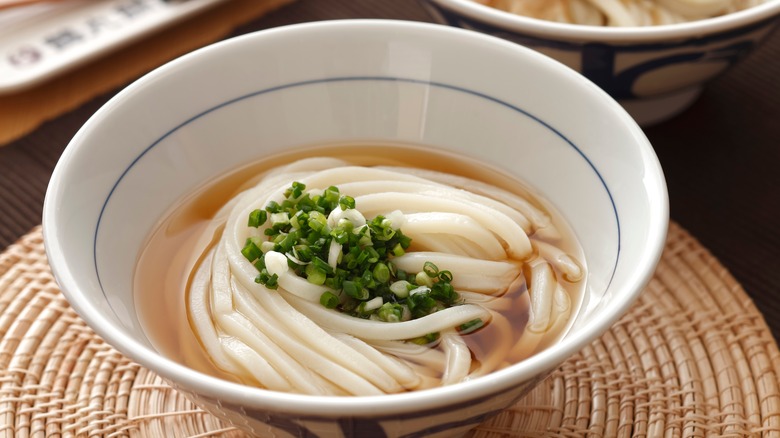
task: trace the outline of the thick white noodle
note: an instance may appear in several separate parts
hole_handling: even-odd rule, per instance
[[[372,362],[367,358],[337,339],[310,319],[296,310],[281,296],[281,289],[276,293],[264,293],[262,285],[254,285],[259,289],[252,294],[258,301],[275,319],[274,323],[269,324],[268,318],[261,317],[255,324],[268,330],[280,328],[272,333],[279,336],[276,340],[289,354],[299,354],[299,361],[348,391],[357,393],[356,388],[367,394],[373,392],[373,385],[389,392],[396,392],[400,390],[399,384],[383,371],[372,366]],[[307,354],[315,353],[323,357],[316,358]],[[317,303],[308,303],[324,308]]]
[[[408,253],[392,260],[396,267],[407,272],[417,272],[422,271],[425,263],[429,261],[435,264],[439,270],[448,270],[453,273],[458,273],[453,277],[452,285],[457,289],[493,294],[503,294],[520,273],[519,265],[511,262],[486,260],[476,260],[469,257],[443,253],[421,251]]]
[[[533,333],[518,337],[501,311],[511,312],[515,302],[534,312],[529,327],[565,325],[573,306],[566,292],[545,286],[531,302],[509,292],[522,285],[522,265],[526,258],[540,252],[534,249],[527,232],[542,230],[557,237],[547,213],[514,194],[470,179],[428,171],[392,167],[376,168],[353,166],[333,158],[305,159],[267,173],[223,208],[227,218],[221,239],[199,265],[188,294],[190,319],[206,353],[220,369],[247,382],[254,382],[268,389],[308,394],[367,395],[399,392],[455,383],[485,374],[505,365],[507,358],[534,350],[544,335]],[[270,201],[283,202],[285,189],[294,181],[303,182],[312,193],[319,193],[331,186],[338,186],[342,193],[355,198],[357,211],[334,212],[328,221],[335,222],[338,216],[362,223],[378,215],[386,216],[414,241],[407,253],[393,259],[394,266],[415,276],[428,261],[454,274],[452,282],[463,302],[420,318],[392,323],[350,316],[320,305],[321,294],[331,289],[309,283],[289,269],[287,256],[273,252],[266,253],[266,268],[278,277],[278,289],[272,291],[254,281],[258,270],[240,253],[247,239],[264,236],[268,223],[257,228],[247,227],[247,217],[253,210],[264,208]],[[480,318],[500,339],[493,341],[495,352],[485,354],[482,363],[472,363],[472,351],[455,328]],[[554,246],[541,251],[556,258],[555,262],[576,277],[575,270]],[[407,342],[437,332],[441,334],[435,348]],[[335,266],[342,247],[336,244],[329,248],[328,263]]]
[[[391,355],[384,354],[373,346],[362,340],[354,336],[342,333],[334,333],[335,337],[365,356],[375,364],[379,366],[386,372],[391,375],[406,388],[412,389],[418,387],[420,383],[420,377],[414,373],[410,366]]]
[[[413,240],[414,248],[425,251],[430,251],[477,258],[490,259],[477,247],[470,247],[466,248],[463,244],[459,244],[458,239],[454,238],[441,238],[439,236],[428,234],[408,234]]]
[[[295,386],[298,391],[303,393],[314,394],[321,393],[315,385],[311,385],[312,373],[303,367],[296,366],[297,362],[285,352],[286,351],[273,342],[244,317],[236,312],[216,317],[220,327],[226,334],[240,340],[249,346],[271,364],[276,374],[284,372]],[[261,375],[261,383],[266,387],[271,388],[275,386],[272,379],[278,376]],[[253,362],[244,362],[243,366],[247,368],[255,366]],[[229,349],[232,344],[223,344],[224,348]],[[267,370],[260,367],[261,372]]]
[[[290,383],[273,368],[257,351],[238,339],[233,337],[222,337],[221,342],[224,347],[225,354],[229,355],[234,362],[241,364],[245,373],[252,376],[258,382],[268,389],[279,391],[291,391],[295,389]]]
[[[474,251],[479,250],[489,258],[493,260],[502,260],[507,258],[506,252],[501,244],[496,238],[494,234],[482,227],[473,219],[466,215],[454,213],[432,212],[414,213],[405,215],[405,221],[401,230],[415,242],[416,236],[428,234],[445,235],[463,238],[471,242]],[[442,236],[433,236],[433,240],[442,240]]]
[[[447,365],[444,373],[442,377],[442,385],[451,385],[463,381],[469,374],[471,363],[471,352],[462,337],[453,331],[449,331],[441,334],[441,343],[447,359]]]
[[[531,253],[531,246],[528,236],[523,228],[509,217],[501,212],[484,207],[472,201],[452,198],[432,197],[426,195],[392,192],[383,192],[355,197],[356,203],[366,216],[373,216],[394,210],[400,210],[407,214],[412,213],[436,211],[468,215],[487,229],[497,235],[506,243],[507,251],[512,258],[523,259]]]
[[[201,263],[205,268],[198,269],[193,278],[189,291],[188,309],[190,322],[198,333],[201,343],[207,354],[217,367],[233,375],[240,375],[241,364],[234,361],[234,357],[220,347],[220,336],[212,323],[212,312],[210,308],[211,278],[211,272],[210,268],[215,250],[211,250]]]
[[[519,211],[488,197],[462,190],[455,190],[451,187],[437,184],[403,181],[376,180],[372,181],[362,181],[358,183],[343,184],[340,188],[342,192],[356,198],[377,193],[387,192],[417,194],[433,198],[441,197],[466,201],[473,206],[493,209],[506,215],[527,232],[531,231],[531,222]]]
[[[550,225],[550,216],[545,212],[539,209],[526,199],[515,194],[484,182],[457,175],[443,173],[425,169],[388,167],[387,169],[394,169],[402,173],[408,173],[422,178],[426,178],[444,185],[459,188],[471,192],[496,201],[519,212],[532,223],[533,228],[542,228]]]
[[[511,300],[504,300],[503,297],[499,296],[498,297],[470,291],[458,290],[458,293],[464,301],[469,303],[479,305],[487,309],[494,311],[494,315],[500,311],[506,311],[510,309],[512,304]]]
[[[542,333],[546,331],[552,323],[554,294],[558,284],[550,264],[546,262],[535,263],[531,268],[531,276],[529,288],[531,301],[531,307],[530,322],[526,330],[531,332]]]
[[[446,364],[446,357],[442,351],[413,343],[394,341],[378,341],[371,341],[375,347],[381,351],[385,352],[406,360],[409,362],[421,365],[428,369],[441,373],[445,372]]]
[[[243,291],[234,294],[235,285],[234,278],[229,275],[224,275],[228,262],[221,255],[222,245],[218,245],[214,258],[212,271],[221,275],[212,275],[212,298],[221,303],[219,310],[212,309],[213,322],[218,325],[221,331],[227,335],[236,337],[262,355],[277,371],[286,375],[288,379],[298,392],[310,394],[320,394],[322,385],[317,385],[312,373],[295,360],[282,348],[268,338],[267,334],[242,315],[236,311],[237,305],[233,302],[233,298],[240,295]],[[274,327],[275,318],[268,316],[259,327]],[[244,363],[245,368],[252,365]],[[230,348],[226,344],[221,348]],[[264,387],[268,384],[262,380]]]
[[[535,245],[539,253],[540,257],[552,264],[556,269],[562,273],[567,281],[574,282],[581,280],[584,274],[583,268],[579,264],[573,257],[566,253],[560,248],[547,242],[536,240]]]
[[[365,340],[401,340],[418,338],[427,334],[448,329],[476,319],[482,319],[486,322],[490,322],[490,313],[485,309],[479,306],[467,304],[450,307],[420,318],[402,322],[388,323],[366,319],[356,318],[322,306],[318,303],[312,303],[287,293],[285,297],[293,307],[320,326],[336,332],[347,333]]]

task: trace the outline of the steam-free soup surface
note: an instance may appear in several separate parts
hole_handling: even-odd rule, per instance
[[[209,344],[188,314],[188,304],[192,299],[190,293],[197,271],[210,261],[213,250],[222,237],[229,209],[224,208],[229,201],[261,180],[269,171],[308,157],[330,157],[346,161],[349,165],[417,168],[422,174],[431,171],[452,175],[460,181],[467,178],[491,185],[528,200],[533,207],[544,215],[550,223],[530,231],[531,253],[517,260],[508,259],[508,263],[516,265],[519,275],[499,292],[501,303],[491,295],[462,291],[461,301],[472,299],[487,306],[493,316],[476,330],[461,336],[471,358],[470,364],[456,380],[475,377],[521,360],[544,348],[563,335],[581,303],[585,268],[581,249],[567,224],[553,208],[530,191],[519,181],[500,171],[448,153],[407,145],[351,145],[322,146],[268,158],[234,171],[204,185],[173,208],[150,238],[138,262],[134,287],[141,322],[152,344],[167,357],[211,375],[256,386],[271,386],[258,376],[218,366],[214,355],[207,353]],[[432,337],[429,345],[422,347],[426,340],[417,339],[397,355],[411,363],[410,368],[424,377],[400,385],[401,390],[423,389],[435,385],[455,383],[442,376],[441,370],[422,370],[427,359],[415,359],[416,352],[434,348],[438,358],[452,357],[452,346],[443,345],[455,331],[439,338]],[[555,283],[547,303],[534,301],[534,277],[541,287],[549,276]],[[394,347],[378,341],[378,347],[383,355],[393,355]],[[322,384],[341,394],[352,394],[349,388],[342,388],[337,384]],[[412,239],[409,253],[430,249]],[[533,308],[548,308],[552,315],[534,316]],[[454,282],[458,281],[458,272],[453,270]],[[240,319],[248,316],[236,311]],[[262,326],[263,321],[254,321],[255,325]],[[531,295],[526,286],[531,283]],[[360,211],[359,201],[354,209]],[[228,351],[228,356],[239,354]],[[268,291],[275,294],[286,292]]]

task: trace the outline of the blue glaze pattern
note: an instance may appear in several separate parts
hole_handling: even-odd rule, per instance
[[[749,26],[700,37],[665,43],[629,43],[625,45],[587,42],[583,43],[559,40],[551,40],[499,27],[467,17],[446,8],[431,0],[420,0],[434,18],[444,24],[476,31],[495,36],[535,49],[552,49],[579,54],[580,65],[579,70],[583,75],[598,85],[616,99],[627,100],[642,98],[635,91],[635,85],[641,77],[664,68],[687,63],[721,63],[727,66],[733,65],[750,53],[757,45],[759,41],[752,37],[755,33],[767,35],[777,27],[780,20],[772,18],[757,22]],[[657,51],[657,56],[620,70],[617,61],[619,57],[632,54],[651,54]]]

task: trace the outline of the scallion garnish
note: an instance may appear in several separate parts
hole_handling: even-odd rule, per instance
[[[342,193],[335,185],[314,194],[301,182],[294,182],[284,193],[285,199],[279,202],[271,201],[264,208],[251,211],[248,220],[248,226],[262,231],[262,236],[248,238],[241,252],[259,271],[255,281],[271,289],[278,288],[278,275],[268,273],[265,264],[265,254],[271,251],[285,255],[290,271],[316,285],[323,285],[331,290],[321,294],[320,302],[323,306],[357,317],[390,322],[397,322],[422,317],[459,303],[459,296],[452,285],[453,275],[449,270],[440,270],[434,263],[426,262],[420,272],[410,273],[397,269],[392,260],[404,254],[411,244],[411,239],[398,228],[394,228],[391,220],[381,215],[366,221],[356,209],[355,199]],[[434,342],[438,337],[438,333],[433,333],[411,341],[423,344]],[[462,332],[466,332],[479,324],[474,320],[457,328]],[[341,210],[335,225],[328,218],[337,209]],[[394,218],[400,213],[389,215]]]
[[[242,249],[241,252],[244,257],[251,262],[253,262],[262,256],[262,251],[257,246],[251,239],[247,239],[245,245]]]
[[[354,209],[355,207],[355,199],[349,196],[342,196],[339,200],[339,206],[340,206],[342,210]]]
[[[481,319],[475,319],[460,325],[456,328],[460,334],[467,334],[476,331],[484,326],[484,321]]]
[[[428,276],[432,278],[437,277],[438,273],[438,268],[434,263],[428,261],[424,263],[423,270]]]
[[[327,308],[332,309],[337,307],[339,303],[339,299],[336,295],[331,292],[324,292],[320,298],[320,302],[323,306]]]
[[[262,225],[266,222],[267,218],[267,212],[264,210],[256,209],[250,213],[248,221],[248,226],[251,227],[256,228]]]

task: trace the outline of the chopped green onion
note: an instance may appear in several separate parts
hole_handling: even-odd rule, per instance
[[[427,274],[423,271],[420,271],[415,277],[415,282],[419,285],[423,286],[421,285],[427,286],[429,287],[433,285],[433,279]]]
[[[356,233],[359,237],[357,244],[362,247],[369,246],[373,246],[373,239],[368,226],[364,226],[359,229]]]
[[[332,267],[326,262],[320,258],[315,256],[312,260],[312,264],[321,270],[328,274],[333,274],[334,271]]]
[[[439,281],[433,285],[431,291],[431,295],[433,298],[446,304],[452,304],[456,302],[459,297],[453,286],[448,282],[443,282]]]
[[[389,281],[390,277],[390,271],[388,267],[383,263],[376,263],[376,264],[372,272],[374,278],[377,282],[381,283],[385,283]]]
[[[327,209],[331,210],[335,209],[335,205],[338,204],[339,199],[340,195],[340,192],[338,188],[334,186],[330,186],[329,188],[325,190],[321,199],[330,207]]]
[[[457,329],[460,334],[466,334],[471,333],[483,327],[484,325],[484,321],[478,318],[467,322],[460,325]]]
[[[437,310],[436,305],[436,300],[431,297],[429,292],[414,293],[412,290],[407,300],[407,304],[414,319],[429,315]]]
[[[290,218],[288,213],[286,212],[279,212],[277,213],[272,213],[270,217],[270,219],[272,226],[282,225],[287,224],[290,222]]]
[[[426,286],[419,286],[417,287],[413,287],[413,288],[409,290],[409,295],[426,294],[430,293],[432,289]]]
[[[262,252],[255,244],[251,239],[247,239],[245,245],[242,249],[241,252],[248,261],[253,262],[264,254]]]
[[[251,227],[256,228],[262,225],[266,222],[267,218],[267,212],[264,210],[256,209],[250,213],[248,221],[248,226]]]
[[[309,282],[316,285],[323,285],[327,277],[326,273],[322,270],[312,263],[307,265],[305,269],[306,277]]]
[[[391,284],[389,288],[394,295],[399,298],[405,298],[409,296],[409,290],[410,283],[404,280],[400,280]]]
[[[355,199],[340,192],[339,187],[332,186],[315,195],[306,190],[306,185],[295,181],[284,191],[284,200],[268,202],[264,208],[251,211],[247,221],[249,227],[258,228],[270,222],[263,230],[263,235],[248,238],[241,253],[254,265],[258,272],[255,281],[270,289],[278,288],[278,277],[269,273],[265,265],[265,254],[272,250],[284,255],[291,272],[313,284],[330,289],[321,295],[320,302],[324,306],[352,316],[387,322],[398,322],[426,316],[439,310],[459,304],[459,296],[452,285],[453,276],[450,271],[440,270],[433,262],[425,262],[421,272],[411,274],[396,268],[391,259],[404,255],[412,240],[398,228],[393,228],[393,221],[381,215],[363,221],[361,212],[356,209]],[[328,217],[338,208],[344,211],[357,210],[341,217],[332,229],[328,224]],[[438,339],[438,332],[411,341],[428,344]],[[466,330],[472,327],[469,323],[461,325],[458,330]],[[354,223],[351,218],[361,219]]]
[[[358,307],[358,312],[366,314],[371,313],[379,308],[383,305],[383,301],[382,297],[376,297],[368,301],[362,302]]]
[[[274,243],[269,241],[266,241],[261,244],[260,248],[263,253],[264,254],[274,249],[275,245]]]
[[[449,270],[445,270],[443,271],[439,271],[438,275],[439,281],[446,282],[450,282],[453,280],[453,276]]]
[[[285,191],[285,197],[295,199],[301,197],[306,187],[306,185],[297,181],[292,183],[291,187]]]
[[[411,342],[416,344],[425,346],[430,344],[438,340],[440,335],[437,331],[434,333],[430,333],[420,337],[409,340]]]
[[[276,274],[270,275],[267,269],[263,269],[260,273],[255,279],[255,282],[262,284],[269,289],[274,290],[278,288],[278,275]]]
[[[327,291],[321,295],[320,299],[320,303],[325,307],[331,309],[336,308],[340,302],[338,297],[331,292]]]
[[[425,261],[423,268],[423,272],[430,277],[433,278],[437,277],[438,273],[438,267],[433,263],[429,261]]]
[[[362,284],[358,281],[345,280],[342,284],[343,291],[349,296],[356,299],[361,300],[365,300],[368,296],[367,289],[363,288]]]
[[[265,210],[270,213],[277,213],[281,211],[281,206],[275,201],[271,201],[266,205]]]
[[[281,252],[285,253],[291,250],[298,240],[298,234],[296,231],[292,231],[285,236],[279,243],[280,249],[281,247]]]
[[[349,196],[342,196],[339,200],[339,206],[340,206],[342,210],[354,209],[356,204],[355,199]]]
[[[293,229],[300,229],[308,226],[308,215],[303,211],[299,211],[293,215],[290,220],[290,224]]]
[[[294,246],[292,250],[295,256],[299,259],[305,262],[311,262],[315,256],[312,250],[309,246],[303,244],[299,244]]]
[[[331,232],[331,235],[336,242],[340,244],[346,244],[349,240],[349,232],[343,229],[336,229]]]
[[[398,322],[402,321],[404,308],[401,304],[397,303],[392,303],[388,302],[383,304],[376,313],[380,320],[388,322]]]
[[[327,218],[323,213],[316,211],[310,211],[308,218],[308,224],[310,228],[318,232],[320,232],[327,228]]]
[[[264,255],[262,256],[256,260],[253,264],[257,270],[261,272],[262,271],[266,268]]]

